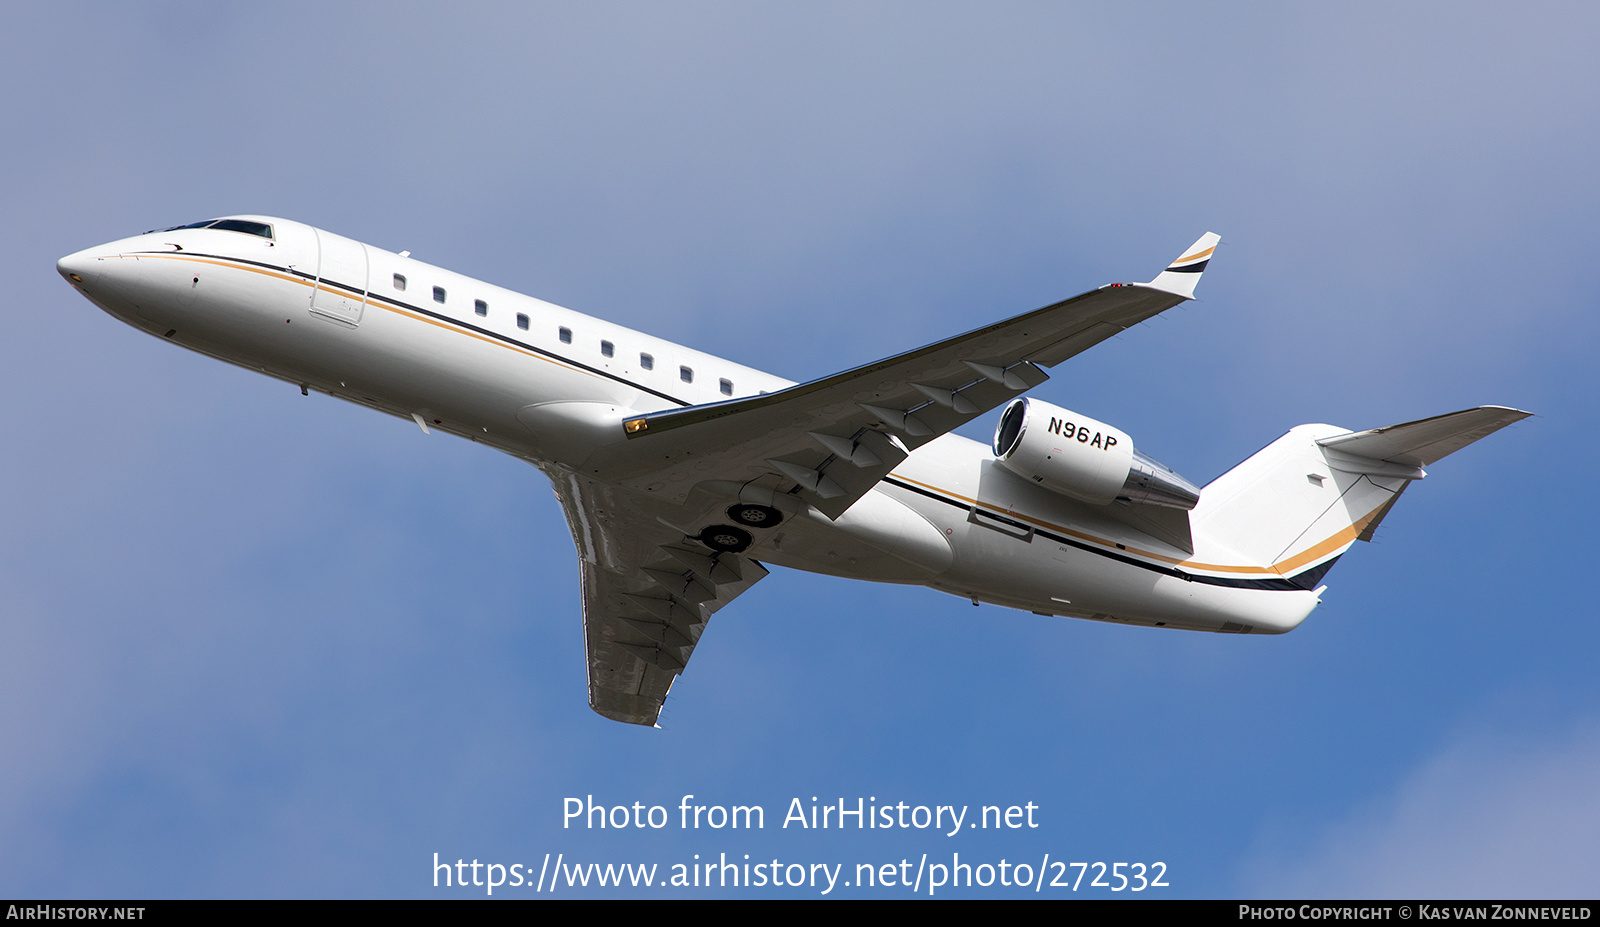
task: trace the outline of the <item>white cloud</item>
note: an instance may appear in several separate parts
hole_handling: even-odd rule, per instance
[[[1246,874],[1244,894],[1283,897],[1543,898],[1552,897],[1595,897],[1600,880],[1600,726],[1591,725],[1564,739],[1535,745],[1504,736],[1463,740],[1421,766],[1388,798],[1272,857],[1258,856]]]

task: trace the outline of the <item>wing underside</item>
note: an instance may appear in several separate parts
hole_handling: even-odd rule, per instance
[[[735,553],[712,550],[652,514],[649,505],[625,498],[626,494],[573,473],[552,474],[552,482],[566,514],[580,557],[583,615],[590,706],[613,721],[655,726],[672,684],[685,667],[711,615],[768,573],[758,561]]]
[[[1209,233],[1148,284],[1114,284],[899,355],[769,394],[637,416],[621,423],[627,439],[596,449],[580,470],[549,471],[580,555],[590,704],[598,713],[619,721],[654,726],[675,678],[682,672],[712,614],[767,574],[753,557],[779,523],[810,508],[836,520],[914,450],[1048,379],[1045,370],[1189,298],[1218,240]]]

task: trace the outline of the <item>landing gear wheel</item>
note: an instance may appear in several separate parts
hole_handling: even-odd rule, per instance
[[[740,503],[729,507],[727,513],[729,518],[742,525],[755,528],[767,528],[779,524],[782,520],[782,514],[779,510],[765,505]]]
[[[740,528],[723,525],[713,525],[704,529],[699,537],[701,542],[715,550],[732,553],[738,553],[748,548],[753,540],[752,535]]]

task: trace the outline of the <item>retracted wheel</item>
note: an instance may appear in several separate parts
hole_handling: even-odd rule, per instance
[[[751,545],[753,538],[748,532],[740,528],[726,525],[713,525],[704,529],[699,538],[701,542],[716,550],[733,553],[741,552]]]
[[[749,504],[741,503],[729,507],[727,511],[728,517],[739,524],[755,528],[766,528],[774,526],[781,522],[783,517],[781,512],[775,508],[758,504]]]

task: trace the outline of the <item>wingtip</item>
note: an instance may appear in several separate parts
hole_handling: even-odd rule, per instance
[[[1480,409],[1493,410],[1503,413],[1510,413],[1507,417],[1514,421],[1520,421],[1529,417],[1534,417],[1537,413],[1508,406],[1496,405],[1479,406]]]
[[[1220,236],[1215,233],[1207,232],[1188,248],[1160,274],[1146,285],[1188,299],[1194,298],[1194,292],[1199,280],[1220,240]]]

